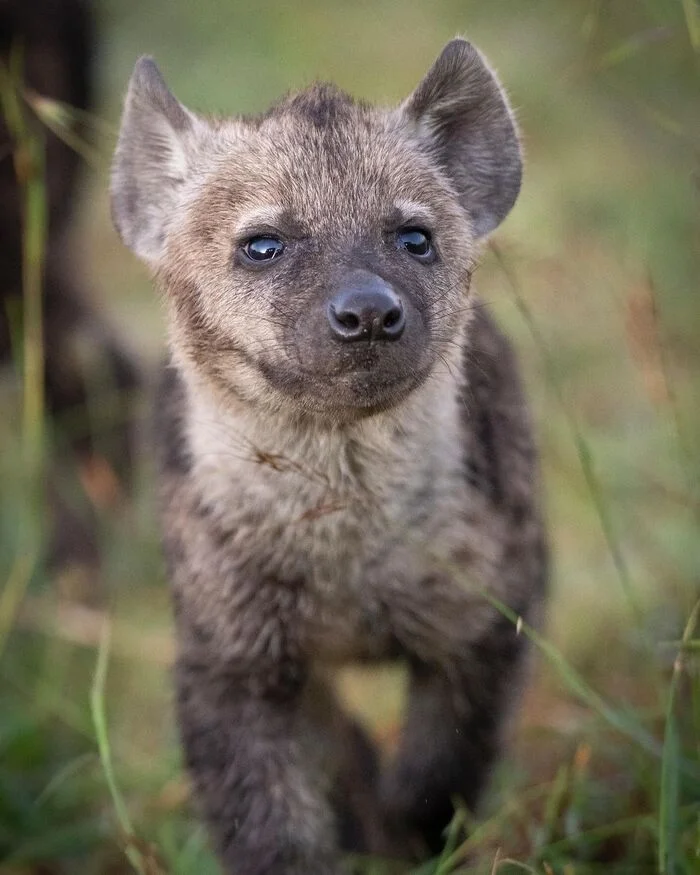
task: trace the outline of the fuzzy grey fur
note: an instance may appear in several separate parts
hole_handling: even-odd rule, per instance
[[[139,61],[130,86],[113,171],[113,213],[121,238],[152,265],[168,305],[171,357],[159,405],[163,537],[176,610],[178,713],[188,766],[226,872],[238,875],[322,875],[339,872],[339,846],[409,856],[438,850],[455,795],[476,807],[523,681],[526,647],[515,629],[483,595],[488,592],[534,624],[540,616],[546,572],[546,554],[538,501],[537,464],[527,413],[510,348],[469,288],[479,237],[500,223],[518,194],[521,166],[517,136],[505,95],[476,49],[455,39],[402,108],[386,111],[360,104],[330,86],[318,85],[285,99],[258,118],[213,120],[194,115],[172,98],[152,61]],[[398,754],[382,773],[369,742],[335,704],[326,678],[338,664],[404,658],[410,669],[410,694]],[[338,344],[327,331],[328,296],[357,282],[358,273],[389,283],[403,301],[408,325],[400,340]],[[418,263],[394,242],[397,227],[428,227],[438,256],[432,263]],[[245,262],[240,246],[260,233],[285,240],[285,256],[263,269]]]

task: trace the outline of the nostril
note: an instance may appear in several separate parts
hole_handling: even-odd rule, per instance
[[[360,319],[355,313],[348,311],[341,311],[340,313],[334,312],[335,317],[338,322],[346,328],[352,330],[357,330],[360,326]]]
[[[383,328],[390,329],[396,326],[399,322],[402,316],[402,310],[398,307],[394,307],[386,313],[382,321]]]

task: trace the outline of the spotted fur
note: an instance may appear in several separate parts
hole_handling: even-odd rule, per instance
[[[537,624],[543,599],[546,559],[531,429],[511,349],[470,289],[478,240],[507,214],[520,186],[520,155],[514,122],[501,88],[478,52],[461,39],[450,43],[413,96],[396,110],[375,109],[323,84],[289,96],[258,118],[211,120],[186,111],[168,91],[152,61],[140,61],[130,85],[113,172],[113,213],[120,235],[153,268],[168,309],[171,356],[159,402],[163,540],[176,611],[178,720],[196,792],[226,872],[242,875],[336,874],[341,844],[376,853],[417,856],[438,850],[457,795],[476,808],[523,681],[526,647],[516,629],[493,605],[494,598]],[[382,772],[369,740],[336,706],[326,679],[339,664],[402,658],[410,669],[409,700],[397,756]],[[326,319],[329,295],[358,281],[378,276],[401,296],[408,324],[400,340],[340,344],[331,336]],[[284,258],[263,269],[244,263],[239,247],[257,233],[285,240]],[[433,264],[418,263],[394,243],[397,227],[428,227],[437,254]]]

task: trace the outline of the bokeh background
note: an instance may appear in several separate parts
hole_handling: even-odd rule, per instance
[[[122,95],[137,55],[154,54],[175,95],[192,108],[219,113],[257,112],[286,90],[325,78],[366,99],[391,104],[405,98],[452,35],[464,34],[488,55],[508,89],[522,127],[527,159],[523,190],[515,209],[485,250],[476,285],[518,347],[539,434],[553,556],[552,589],[546,628],[514,742],[485,811],[464,847],[430,872],[692,873],[700,871],[700,688],[693,611],[700,589],[700,9],[695,0],[478,0],[244,3],[234,0],[100,0],[96,3],[98,96],[69,256],[89,298],[116,329],[144,374],[136,487],[129,495],[108,464],[78,469],[68,490],[77,509],[88,507],[98,531],[99,564],[51,568],[41,561],[46,532],[32,542],[38,558],[26,580],[17,583],[17,520],[28,516],[20,464],[24,439],[20,380],[3,377],[0,446],[0,872],[15,875],[140,872],[200,873],[217,871],[189,808],[170,707],[171,622],[154,516],[149,443],[159,437],[148,427],[149,393],[165,346],[161,307],[144,268],[122,247],[110,223],[106,181]],[[403,687],[401,672],[394,669],[343,675],[341,692],[389,751],[395,737]],[[362,861],[360,871],[382,873],[381,863]],[[90,408],[100,412],[98,384]]]

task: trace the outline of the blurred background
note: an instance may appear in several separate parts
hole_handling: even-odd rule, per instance
[[[204,873],[217,871],[189,805],[170,707],[171,623],[153,508],[151,392],[164,347],[163,313],[146,271],[121,245],[110,223],[107,182],[122,96],[136,57],[154,54],[173,92],[191,108],[227,114],[259,112],[284,91],[324,78],[365,99],[392,105],[407,96],[451,36],[464,34],[487,54],[510,92],[522,128],[527,159],[522,196],[485,251],[476,285],[514,341],[521,357],[538,429],[554,560],[547,628],[537,644],[536,669],[507,761],[500,770],[483,816],[441,861],[420,872],[700,873],[700,691],[697,618],[700,575],[700,12],[697,0],[478,0],[258,3],[229,0],[95,0],[87,23],[79,0],[0,0],[3,136],[0,142],[0,281],[3,285],[0,469],[0,870],[3,875],[61,875],[65,873]],[[404,684],[399,669],[344,674],[341,693],[389,751],[395,738]],[[69,75],[51,53],[61,39],[68,45]],[[381,861],[357,861],[358,871],[382,873]],[[41,232],[46,199],[50,205],[48,237]],[[44,140],[48,142],[49,174],[41,173]],[[38,98],[37,92],[70,104],[73,109]]]

